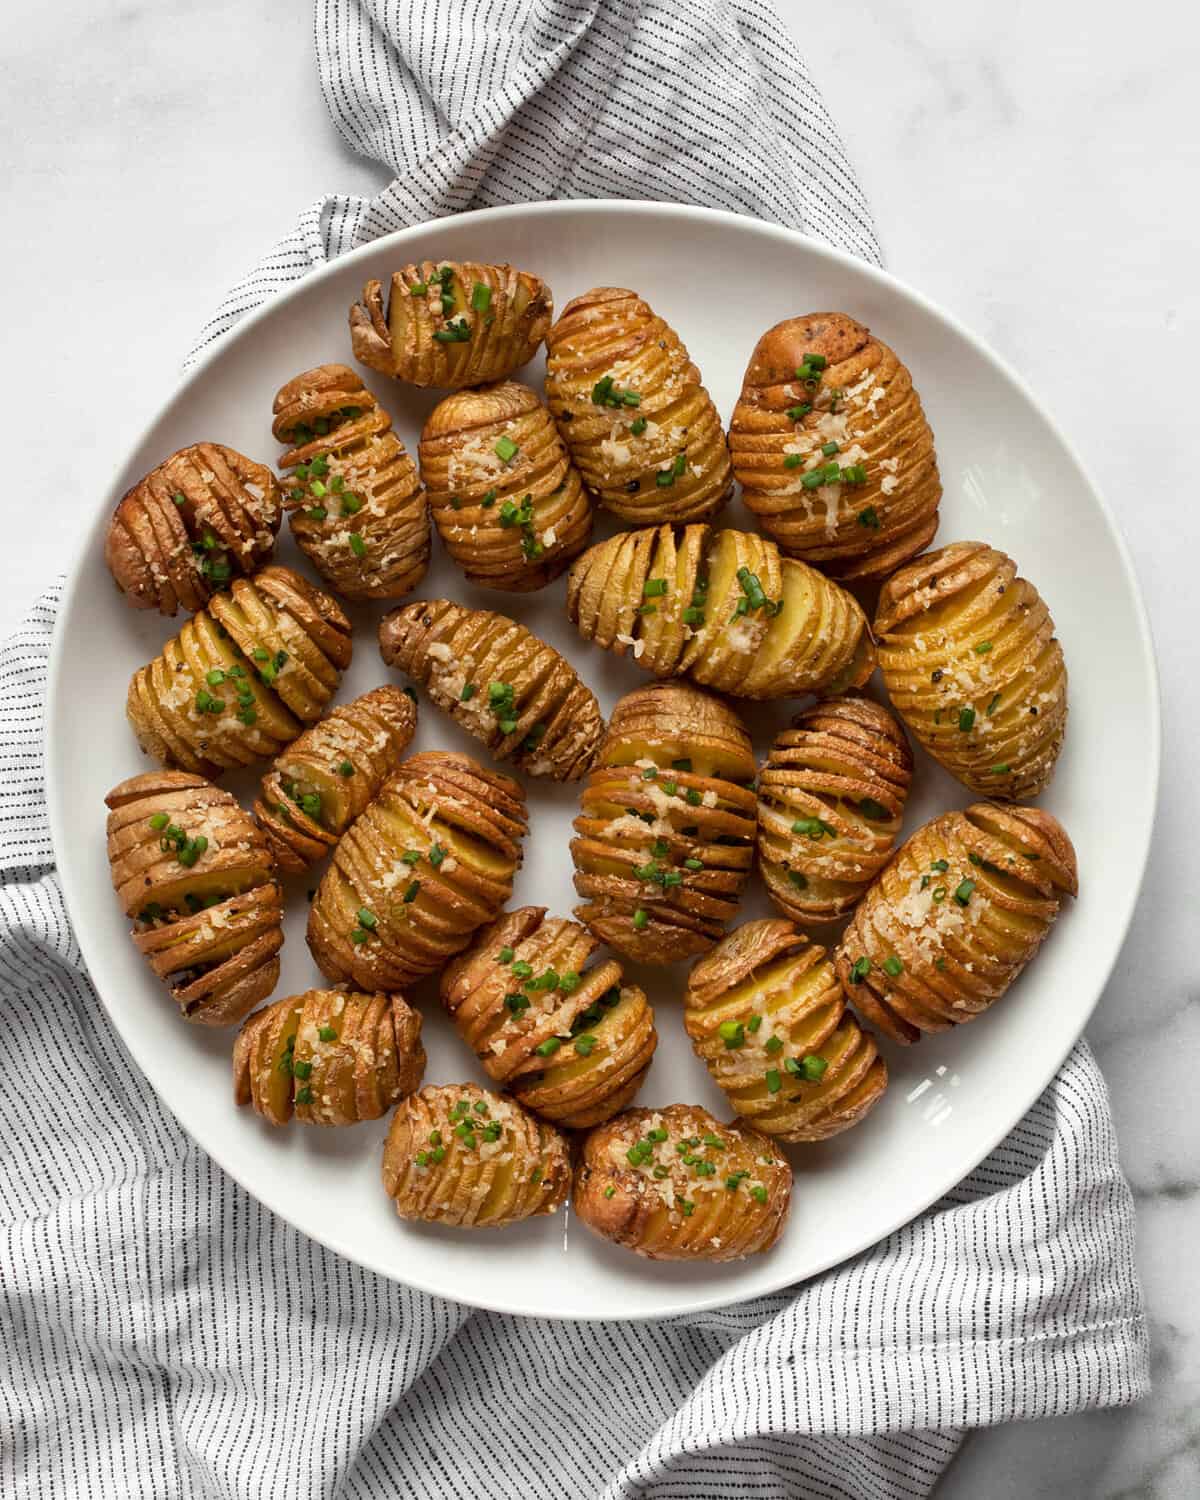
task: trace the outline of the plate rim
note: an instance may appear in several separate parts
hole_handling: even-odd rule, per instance
[[[190,1140],[257,1201],[294,1230],[366,1270],[429,1295],[500,1313],[581,1322],[636,1322],[691,1315],[776,1294],[809,1281],[877,1245],[922,1214],[972,1171],[1007,1137],[1043,1093],[1087,1027],[1117,965],[1142,894],[1161,792],[1162,712],[1160,677],[1149,615],[1131,555],[1115,515],[1074,446],[1046,406],[1016,369],[946,308],[894,274],[801,230],[725,210],[652,199],[549,199],[471,210],[401,228],[320,264],[246,313],[185,365],[172,389],[122,450],[125,456],[110,469],[97,512],[102,518],[119,499],[118,479],[130,456],[146,444],[152,432],[186,396],[190,387],[235,339],[248,337],[257,324],[328,276],[341,275],[349,265],[427,233],[438,224],[487,223],[575,214],[657,217],[692,223],[719,223],[731,229],[803,246],[806,253],[842,266],[911,303],[946,326],[999,374],[1038,415],[1102,516],[1132,602],[1150,715],[1148,752],[1149,808],[1134,861],[1124,849],[1125,864],[1136,863],[1136,875],[1108,965],[1066,1046],[1018,1080],[1004,1127],[984,1134],[987,1145],[976,1151],[953,1181],[918,1195],[911,1206],[855,1250],[822,1263],[794,1282],[785,1271],[772,1285],[753,1287],[741,1295],[735,1282],[683,1297],[670,1310],[592,1311],[549,1315],[535,1305],[486,1296],[486,1289],[453,1296],[419,1275],[402,1274],[341,1240],[335,1232],[316,1234],[297,1225],[270,1193],[250,1184],[224,1152],[212,1149],[178,1117],[145,1061],[139,1034],[122,1028],[99,985],[91,979],[90,953],[99,949],[99,937],[85,936],[72,911],[84,909],[82,886],[61,854],[68,847],[59,793],[57,737],[49,732],[59,718],[61,677],[67,648],[63,625],[81,588],[97,522],[95,514],[75,544],[55,619],[48,665],[43,732],[47,818],[63,897],[89,980],[111,1025],[160,1102]]]

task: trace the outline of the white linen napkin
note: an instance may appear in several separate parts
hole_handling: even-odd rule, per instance
[[[968,1427],[1134,1401],[1148,1389],[1146,1330],[1134,1264],[1132,1198],[1120,1171],[1104,1082],[1082,1042],[1013,1135],[938,1206],[855,1260],[798,1288],[727,1309],[653,1324],[573,1324],[484,1314],[402,1287],[349,1264],[289,1228],[242,1191],[184,1135],[127,1056],[83,971],[53,866],[42,782],[42,707],[57,588],[0,653],[0,1215],[0,1494],[49,1500],[89,1496],[256,1500],[272,1497],[565,1497],[848,1497],[883,1500],[927,1494]],[[357,150],[390,164],[397,178],[378,198],[324,198],[235,290],[203,332],[201,348],[274,291],[340,251],[389,230],[470,207],[555,196],[648,196],[730,208],[797,226],[878,262],[871,218],[822,104],[767,0],[316,0],[316,33],[322,88],[337,127]]]

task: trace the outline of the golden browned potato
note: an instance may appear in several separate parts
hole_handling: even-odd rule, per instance
[[[420,386],[459,389],[505,378],[532,358],[551,324],[554,306],[550,290],[540,278],[507,265],[425,261],[405,266],[392,275],[386,297],[379,280],[367,281],[361,301],[351,307],[349,317],[353,353],[362,363],[389,376]]]
[[[333,599],[291,570],[275,564],[213,596],[207,608],[196,613],[153,661],[133,674],[127,697],[126,713],[142,750],[160,763],[208,776],[274,756],[322,714],[352,656],[351,624]]]
[[[520,624],[499,613],[462,607],[447,600],[416,601],[385,615],[378,630],[383,661],[425,686],[433,703],[484,744],[496,759],[509,761],[528,774],[564,781],[581,778],[593,763],[604,729],[598,701],[564,657]]]
[[[175,452],[130,488],[116,507],[107,534],[104,558],[121,592],[132,606],[173,616],[179,608],[196,611],[234,577],[250,574],[271,559],[281,518],[282,494],[270,469],[223,445],[203,441]]]
[[[280,975],[278,954],[283,942],[281,892],[275,881],[272,857],[261,833],[231,795],[197,776],[175,770],[144,773],[122,782],[108,794],[107,847],[113,884],[126,915],[133,920],[133,940],[156,974],[166,982],[185,1019],[204,1025],[233,1025],[271,993]]]
[[[511,380],[448,395],[430,414],[420,440],[420,463],[434,521],[444,546],[470,582],[512,592],[536,591],[560,575],[589,540],[593,522],[591,503],[547,409],[529,389]]]
[[[939,816],[912,835],[867,891],[844,934],[835,956],[839,978],[857,1012],[897,1042],[912,1043],[924,1032],[937,1032],[974,1019],[1000,998],[1037,951],[1059,912],[1064,894],[1077,894],[1076,854],[1063,827],[1047,812],[983,802]]]
[[[1067,717],[1067,671],[1049,610],[1034,586],[1018,574],[1015,562],[1003,553],[981,542],[958,542],[917,559],[890,578],[881,592],[875,622],[883,678],[892,702],[922,747],[973,792],[1005,800],[1024,801],[1037,796],[1050,782],[1063,741]]]
[[[547,916],[545,907],[525,907],[503,915],[477,936],[470,949],[449,965],[441,977],[441,998],[465,1042],[471,1047],[490,1076],[527,1107],[562,1127],[583,1128],[602,1122],[631,1102],[647,1072],[657,1043],[653,1013],[641,988],[624,982],[621,966],[610,959],[589,965],[600,945],[586,930],[568,919]]]
[[[329,990],[312,990],[277,1001],[245,1019],[236,1041],[233,1058],[235,1104],[248,1105],[274,1125],[286,1125],[294,1115],[302,1123],[334,1126],[381,1118],[401,1098],[419,1088],[427,1057],[420,1040],[421,1018],[399,995],[367,994]]]
[[[384,1149],[383,1183],[401,1218],[464,1227],[500,1227],[536,1215],[552,1213],[566,1201],[571,1175],[567,1138],[514,1102],[469,1084],[429,1086],[403,1100],[393,1118]]]
[[[936,532],[941,489],[932,435],[910,375],[895,353],[861,324],[843,313],[818,313],[783,320],[765,333],[754,348],[728,436],[733,464],[747,506],[784,551],[843,579],[880,579],[928,545]]]
[[[605,507],[623,519],[637,524],[708,520],[726,503],[732,491],[732,470],[720,419],[679,336],[636,294],[623,288],[599,287],[570,301],[547,335],[546,398],[584,482]]]
[[[585,1224],[599,1235],[650,1259],[728,1261],[769,1250],[777,1242],[789,1209],[792,1169],[767,1136],[741,1122],[722,1123],[700,1106],[674,1104],[661,1109],[630,1109],[592,1131],[586,1138],[574,1185],[574,1207]]]
[[[336,708],[305,732],[278,756],[264,777],[253,809],[281,870],[297,874],[329,852],[343,831],[365,808],[399,764],[416,728],[416,701],[399,687],[384,685]]]
[[[874,1042],[849,1011],[833,964],[822,947],[809,942],[791,922],[774,918],[742,923],[692,969],[685,995],[685,1025],[696,1051],[738,1115],[770,1135],[789,1142],[816,1141],[838,1134],[859,1122],[882,1097],[887,1085],[887,1067]]]
[[[601,940],[633,960],[664,965],[706,951],[720,937],[724,923],[733,916],[752,862],[755,810],[754,779],[756,767],[749,735],[732,709],[721,700],[679,681],[636,689],[617,702],[597,763],[584,788],[572,843],[576,891],[586,900],[574,913]]]
[[[839,692],[865,684],[875,665],[874,649],[864,612],[852,595],[807,565],[781,557],[775,543],[750,533],[688,525],[680,534],[666,526],[619,534],[590,548],[573,565],[568,579],[567,613],[582,635],[621,656],[629,653],[640,666],[662,677],[686,674],[699,683],[736,696],[757,699]]]
[[[348,599],[396,599],[411,591],[423,578],[430,557],[430,528],[426,498],[415,464],[393,430],[390,418],[358,376],[345,365],[331,364],[310,369],[285,384],[275,396],[273,433],[286,447],[277,462],[287,472],[286,487],[291,529],[299,546],[330,586]]]
[[[861,696],[829,698],[800,713],[776,739],[758,781],[758,865],[770,898],[783,914],[801,922],[829,922],[848,913],[894,850],[911,781],[912,757],[902,729],[887,709]]]
[[[494,919],[511,894],[527,823],[523,789],[511,778],[485,769],[465,755],[426,751],[401,764],[359,818],[343,833],[310,907],[307,940],[320,971],[335,984],[349,983],[367,992],[402,990],[409,982],[441,968],[450,957],[464,948],[477,929]]]

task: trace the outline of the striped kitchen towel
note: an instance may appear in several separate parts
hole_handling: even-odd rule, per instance
[[[927,1494],[968,1427],[1133,1401],[1147,1388],[1145,1327],[1132,1253],[1132,1199],[1119,1167],[1104,1082],[1082,1043],[1012,1136],[942,1203],[859,1258],[809,1283],[738,1307],[652,1324],[573,1325],[479,1313],[375,1277],[300,1236],[239,1189],[180,1130],[123,1051],[82,968],[53,865],[42,786],[42,709],[56,589],[0,653],[0,1005],[6,1053],[0,1071],[0,1495],[45,1500],[103,1497],[265,1500],[517,1497],[850,1497],[867,1500]],[[337,127],[356,150],[390,164],[396,179],[379,197],[323,199],[234,291],[203,333],[201,346],[314,264],[393,228],[471,207],[554,196],[637,196],[689,201],[776,219],[878,261],[870,216],[821,102],[767,0],[316,0],[316,36],[322,88]]]

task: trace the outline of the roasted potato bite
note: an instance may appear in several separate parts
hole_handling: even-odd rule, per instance
[[[550,289],[537,277],[507,265],[425,261],[405,266],[392,275],[387,294],[378,279],[366,283],[361,301],[351,307],[349,318],[353,353],[362,363],[393,378],[424,387],[459,389],[503,379],[532,358],[548,329],[554,312]]]
[[[286,1125],[294,1115],[298,1122],[321,1125],[348,1125],[379,1118],[404,1096],[419,1088],[427,1057],[420,1040],[421,1018],[400,996],[311,989],[278,1001],[246,1018],[236,1040],[233,1057],[235,1104],[250,1105],[273,1125]]]
[[[348,824],[364,810],[393,770],[397,768],[416,728],[416,706],[412,697],[396,686],[384,685],[336,708],[305,732],[278,756],[265,776],[253,810],[281,870],[297,874],[328,853]]]
[[[483,743],[497,760],[508,760],[528,774],[564,781],[580,779],[593,763],[604,728],[597,700],[565,658],[523,626],[501,614],[462,607],[448,600],[417,601],[389,613],[380,623],[379,636],[383,661],[425,686],[433,703]]]
[[[566,1200],[571,1174],[566,1138],[515,1102],[469,1084],[427,1087],[403,1100],[393,1118],[384,1149],[382,1182],[400,1217],[463,1227],[499,1227],[536,1215],[554,1212]]]
[[[619,701],[583,792],[572,845],[576,891],[586,900],[574,913],[602,941],[635,961],[666,964],[707,951],[722,933],[724,923],[733,916],[751,864],[755,813],[754,779],[756,767],[749,735],[735,713],[722,701],[684,683],[670,681],[635,690]]]
[[[207,776],[273,756],[320,716],[353,654],[350,623],[333,599],[291,570],[277,565],[264,568],[250,579],[236,579],[227,591],[214,595],[207,608],[196,613],[153,661],[133,674],[125,711],[142,750],[159,762]]]
[[[426,497],[414,462],[392,429],[391,419],[357,375],[345,366],[331,363],[306,371],[281,387],[274,400],[273,435],[286,446],[277,463],[286,472],[286,503],[295,540],[330,586],[350,600],[396,599],[411,591],[424,576],[430,555],[430,530]]]
[[[471,948],[448,966],[441,978],[441,998],[464,1041],[471,1047],[490,1076],[505,1087],[525,1106],[562,1127],[583,1128],[598,1124],[629,1104],[647,1072],[657,1043],[653,1014],[641,989],[624,981],[620,965],[610,959],[589,965],[599,945],[586,930],[568,919],[547,916],[545,907],[525,907],[503,915],[477,936]]]
[[[203,441],[175,452],[129,489],[115,508],[106,538],[105,559],[119,590],[135,609],[153,609],[172,617],[179,608],[195,612],[234,577],[248,575],[271,559],[281,518],[282,495],[270,469],[223,445]]]
[[[696,682],[736,696],[761,700],[815,692],[834,693],[863,685],[875,667],[874,647],[863,610],[849,593],[807,565],[781,557],[775,543],[754,534],[689,525],[680,533],[666,526],[623,533],[590,547],[572,566],[568,582],[567,613],[582,635],[619,655],[630,654],[639,665],[661,677],[687,674]]]
[[[134,944],[171,991],[185,1019],[204,1025],[232,1025],[269,995],[278,980],[282,906],[270,851],[262,834],[232,796],[198,776],[177,771],[147,772],[122,782],[108,794],[107,847],[113,884],[126,915],[132,919]]]
[[[697,1053],[737,1114],[768,1134],[789,1142],[817,1141],[839,1133],[860,1121],[885,1093],[888,1070],[873,1041],[849,1011],[832,961],[785,919],[766,919],[741,924],[692,969],[685,995],[685,1025]]]
[[[523,789],[512,778],[485,770],[467,756],[428,751],[403,762],[341,838],[310,907],[307,940],[320,971],[336,984],[351,983],[360,990],[393,992],[440,967],[467,944],[475,930],[493,920],[510,895],[527,823]]]
[[[958,542],[918,558],[889,579],[881,592],[875,622],[883,679],[892,702],[921,745],[953,775],[975,793],[1017,802],[1032,799],[1049,785],[1063,741],[1067,717],[1067,671],[1048,606],[1007,555],[981,542]]]
[[[547,335],[546,396],[553,415],[585,483],[605,507],[623,519],[637,524],[708,520],[724,505],[732,491],[732,470],[718,414],[678,334],[636,294],[623,288],[600,287],[570,301]]]
[[[592,1131],[585,1140],[582,1159],[576,1171],[573,1200],[577,1215],[597,1234],[650,1259],[729,1261],[771,1249],[779,1237],[789,1206],[793,1171],[767,1137],[744,1123],[721,1123],[700,1106],[676,1104],[660,1109],[630,1109]]]
[[[912,756],[902,730],[888,710],[864,697],[846,696],[827,699],[800,713],[775,740],[758,780],[758,864],[770,898],[783,914],[801,922],[827,922],[846,915],[893,852],[911,782]]]
[[[842,313],[819,313],[783,320],[765,333],[754,348],[728,435],[734,468],[746,504],[784,552],[845,580],[882,578],[930,543],[936,531],[941,490],[932,435],[909,372],[893,351],[852,318]]]
[[[587,543],[592,530],[592,506],[547,409],[529,389],[511,380],[449,395],[430,414],[420,440],[420,463],[434,521],[443,543],[470,582],[512,592],[525,592],[542,588],[561,573]]]
[[[1064,895],[1077,894],[1076,854],[1064,829],[1049,812],[983,802],[936,818],[913,834],[869,888],[843,936],[835,957],[839,979],[857,1012],[899,1043],[915,1043],[923,1032],[942,1031],[975,1018],[1001,997],[1039,948],[1059,912]]]

